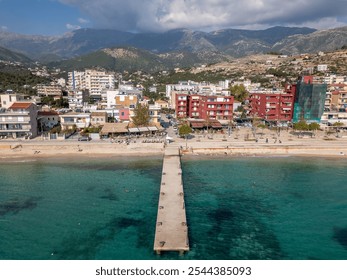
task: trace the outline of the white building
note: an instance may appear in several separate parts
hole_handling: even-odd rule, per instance
[[[68,73],[68,88],[71,90],[81,90],[85,89],[89,90],[90,95],[101,95],[102,90],[107,89],[114,89],[116,81],[115,74],[114,72],[108,73],[104,71],[90,70],[86,70],[83,72],[74,71]]]
[[[62,94],[62,86],[59,84],[55,83],[51,83],[49,84],[39,84],[36,86],[37,90],[37,94],[41,96],[61,96]]]
[[[317,71],[322,72],[326,72],[328,69],[328,65],[324,64],[321,64],[317,65]]]
[[[37,114],[38,112],[37,107],[34,103],[30,102],[15,102],[6,110],[0,111],[0,136],[3,137],[19,138],[22,137],[36,137],[38,132],[37,127]]]
[[[324,77],[324,83],[329,84],[338,84],[347,82],[347,77],[345,76],[332,75],[328,75]]]
[[[81,108],[85,105],[88,100],[88,96],[89,96],[88,90],[76,90],[74,91],[70,91],[68,95],[68,97],[69,107],[73,109],[77,108]]]
[[[25,95],[21,94],[18,94],[10,92],[9,93],[1,94],[0,97],[1,103],[1,107],[7,109],[15,102],[19,102],[27,100],[26,99]]]
[[[60,118],[60,122],[63,130],[68,129],[72,129],[76,126],[79,129],[81,129],[89,127],[91,123],[91,113],[84,113],[70,112],[59,116],[61,117]]]

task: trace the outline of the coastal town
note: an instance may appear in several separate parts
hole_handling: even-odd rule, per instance
[[[166,145],[177,145],[186,153],[260,154],[264,153],[287,154],[289,150],[299,153],[323,153],[326,149],[330,155],[344,155],[343,145],[346,134],[347,122],[347,76],[336,72],[336,67],[328,63],[326,56],[332,55],[321,52],[315,55],[303,55],[292,57],[282,55],[265,55],[249,58],[235,70],[233,63],[209,66],[205,65],[189,70],[175,69],[173,74],[187,71],[191,73],[220,73],[222,67],[226,77],[244,69],[241,77],[216,81],[205,81],[181,80],[174,83],[165,83],[165,77],[170,77],[167,70],[151,75],[140,72],[123,74],[99,69],[89,69],[67,72],[67,79],[56,77],[60,69],[50,70],[45,67],[30,68],[31,73],[36,76],[49,78],[50,82],[32,86],[35,93],[27,94],[27,87],[20,91],[8,89],[0,94],[1,105],[0,112],[0,135],[1,153],[10,155],[31,154],[37,155],[67,153],[117,153],[126,151],[118,145],[124,145],[128,153],[137,153],[141,150],[146,153],[162,153]],[[288,75],[285,76],[283,65],[288,65]],[[345,59],[346,53],[342,52],[339,59]],[[259,78],[254,80],[254,73]],[[314,151],[315,144],[319,145]],[[156,81],[161,78],[160,84]]]
[[[68,279],[99,279],[102,275],[133,279],[186,279],[194,275],[201,279],[223,279],[227,276],[257,279],[342,279],[346,273],[347,243],[347,6],[339,1],[287,1],[279,4],[274,1],[170,0],[151,1],[31,0],[0,0],[0,274],[3,279]]]

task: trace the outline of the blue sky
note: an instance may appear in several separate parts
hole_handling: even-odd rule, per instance
[[[75,7],[64,4],[58,1],[50,0],[0,0],[0,28],[6,31],[24,34],[47,35],[60,35],[72,29],[82,27],[89,27],[90,25],[89,21],[83,17],[79,9]]]
[[[263,29],[274,26],[303,26],[321,29],[333,28],[347,25],[347,0],[216,0],[0,0],[0,30],[25,34],[52,35],[60,35],[71,30],[88,27],[97,28],[115,29],[124,31],[145,32],[159,32],[177,28],[186,28],[207,31],[229,28],[254,29]]]

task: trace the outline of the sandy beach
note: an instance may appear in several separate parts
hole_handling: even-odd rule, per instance
[[[166,145],[175,146],[182,149],[182,154],[201,155],[219,155],[242,156],[262,155],[267,156],[285,155],[300,156],[320,156],[347,157],[347,135],[332,135],[328,136],[321,132],[317,133],[314,137],[309,136],[299,137],[288,132],[284,131],[279,135],[269,131],[258,132],[254,137],[249,129],[241,129],[233,133],[229,136],[224,134],[196,134],[187,140],[177,137],[174,138],[174,142],[167,144],[164,143],[164,138],[158,143],[144,143],[140,140],[131,140],[129,144],[123,143],[119,143],[109,140],[93,140],[89,142],[82,142],[75,140],[42,140],[38,138],[30,140],[0,140],[0,158],[37,157],[51,157],[87,155],[88,156],[115,156],[132,155],[136,156],[159,155],[163,154]]]

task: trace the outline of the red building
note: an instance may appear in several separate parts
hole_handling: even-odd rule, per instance
[[[293,116],[294,100],[295,97],[296,85],[286,85],[284,91],[262,91],[250,93],[250,99],[249,97],[250,105],[250,115],[255,117],[259,117],[262,119],[270,121],[291,121]]]
[[[176,105],[175,103],[176,116],[179,118],[184,118],[188,117],[188,103],[189,95],[187,94],[176,94]]]
[[[203,96],[202,100],[201,101],[201,114],[200,118],[205,119],[228,120],[232,120],[233,116],[233,109],[234,97],[232,96]]]
[[[130,119],[130,112],[129,108],[120,108],[119,111],[119,119],[121,122],[125,121],[129,121]]]
[[[234,96],[210,96],[194,94],[176,94],[176,113],[177,117],[185,118],[186,117],[198,119],[206,119],[227,120],[231,120],[233,117],[233,110]]]

